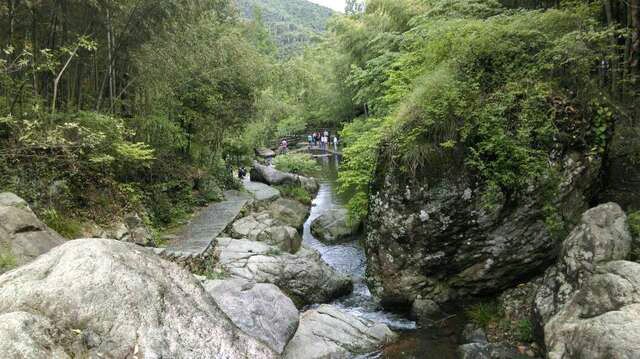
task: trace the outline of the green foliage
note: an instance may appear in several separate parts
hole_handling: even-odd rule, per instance
[[[301,186],[293,185],[287,185],[283,186],[279,186],[277,187],[283,197],[292,199],[307,205],[311,205],[313,199],[310,193],[305,189]]]
[[[473,305],[465,309],[465,313],[470,320],[476,325],[486,329],[490,324],[494,323],[498,323],[502,316],[500,312],[500,308],[496,302],[482,302]]]
[[[58,211],[52,208],[43,210],[41,217],[44,223],[62,236],[68,239],[74,239],[79,238],[82,234],[82,223],[75,219],[64,216],[58,213]]]
[[[529,343],[533,342],[535,338],[534,327],[531,321],[526,319],[524,319],[517,322],[516,329],[516,336],[518,340],[524,343]]]
[[[351,205],[352,211],[360,216],[366,214],[366,193],[375,173],[376,164],[381,154],[385,171],[398,171],[396,178],[424,178],[434,185],[437,181],[466,173],[477,178],[485,193],[483,200],[488,208],[517,201],[532,188],[544,188],[548,225],[559,232],[563,226],[562,220],[552,208],[558,183],[554,173],[559,165],[552,159],[558,151],[578,151],[600,155],[604,149],[615,111],[593,77],[594,65],[609,54],[611,31],[596,22],[592,6],[576,4],[561,10],[535,11],[509,11],[495,0],[453,1],[448,0],[410,1],[370,1],[364,15],[336,20],[332,25],[342,50],[350,55],[350,73],[346,82],[352,90],[354,103],[364,105],[372,117],[365,120],[382,127],[381,117],[388,129],[368,134],[363,141],[347,141],[343,133],[345,162],[340,175],[341,184],[358,192]]]
[[[0,273],[2,273],[15,268],[17,264],[17,260],[15,256],[11,251],[10,248],[5,247],[0,245]]]
[[[238,5],[243,16],[256,22],[264,24],[277,44],[279,58],[286,58],[302,50],[304,46],[320,40],[329,19],[335,13],[331,10],[307,1],[297,0],[238,0]]]
[[[368,212],[368,198],[370,183],[374,175],[377,163],[378,153],[378,147],[382,138],[385,120],[381,119],[366,119],[360,118],[345,126],[341,133],[342,142],[348,145],[343,150],[344,158],[338,175],[339,191],[344,194],[348,193],[353,195],[348,204],[350,212],[350,216],[352,220],[359,220],[364,218]]]
[[[634,238],[640,238],[640,211],[636,211],[631,213],[628,215],[628,222],[629,228],[631,233]]]
[[[281,171],[291,173],[308,176],[311,176],[318,172],[319,168],[318,164],[310,154],[302,153],[290,153],[278,156],[273,161],[275,168]]]

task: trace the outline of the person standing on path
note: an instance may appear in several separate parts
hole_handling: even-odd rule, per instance
[[[337,137],[335,134],[333,137],[333,143],[334,151],[337,152],[338,150],[338,142],[339,142]]]
[[[309,149],[311,149],[313,145],[314,139],[314,138],[312,134],[309,134],[307,140],[308,138],[308,143]]]

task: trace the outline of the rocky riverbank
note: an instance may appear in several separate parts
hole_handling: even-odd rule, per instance
[[[318,252],[301,244],[300,230],[309,213],[309,206],[281,197],[275,188],[250,183],[248,191],[253,197],[220,233],[208,223],[196,218],[190,229],[178,243],[186,249],[191,240],[203,244],[211,234],[211,252],[203,245],[206,255],[191,257],[198,265],[184,267],[178,255],[168,256],[166,251],[108,239],[44,240],[34,237],[34,244],[46,243],[38,252],[18,263],[18,267],[0,276],[0,352],[3,356],[46,357],[110,356],[115,357],[176,357],[183,356],[245,358],[303,358],[346,357],[374,352],[397,337],[386,325],[355,317],[342,309],[326,304],[314,309],[306,309],[305,305],[327,303],[352,291],[352,278],[337,272],[323,261]],[[0,212],[17,214],[2,217],[0,239],[11,252],[19,253],[22,240],[15,234],[26,233],[25,228],[57,238],[55,233],[41,225],[22,200],[4,193],[2,197],[14,200],[1,203]],[[296,176],[296,184],[317,192],[315,180]],[[184,268],[204,268],[192,274]],[[288,175],[271,172],[283,178]]]

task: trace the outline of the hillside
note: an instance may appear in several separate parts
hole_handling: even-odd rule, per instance
[[[253,19],[253,11],[256,6],[260,8],[262,12],[262,20],[277,44],[281,56],[286,56],[302,48],[304,45],[319,39],[318,35],[325,31],[328,19],[334,14],[334,10],[303,0],[236,0],[240,12],[246,19]]]

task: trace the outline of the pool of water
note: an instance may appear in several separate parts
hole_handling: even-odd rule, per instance
[[[339,272],[352,276],[354,283],[354,291],[349,295],[338,299],[332,303],[338,307],[358,317],[385,324],[400,334],[400,339],[394,344],[387,347],[384,351],[370,354],[359,358],[386,358],[390,359],[403,358],[440,358],[445,359],[456,358],[455,350],[458,344],[458,335],[461,324],[456,315],[450,319],[430,328],[419,329],[415,322],[403,315],[384,310],[380,305],[378,300],[371,294],[365,282],[366,258],[360,239],[356,237],[345,243],[328,245],[321,242],[312,235],[310,229],[311,222],[323,213],[334,208],[344,206],[348,200],[348,196],[339,195],[337,191],[337,173],[341,159],[336,155],[329,155],[316,158],[321,165],[321,172],[318,177],[320,182],[320,189],[317,196],[314,200],[310,215],[304,226],[303,242],[306,246],[316,249],[327,263]]]

